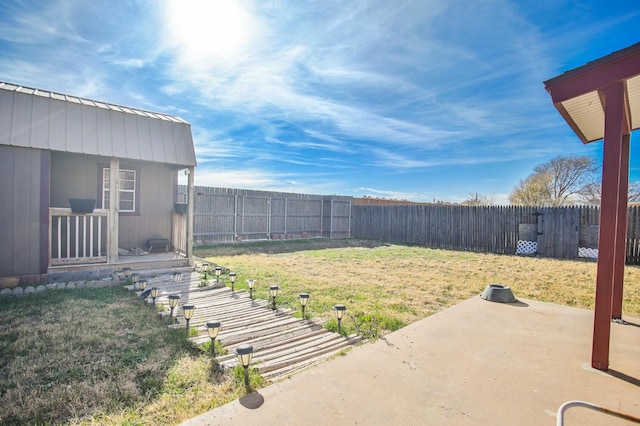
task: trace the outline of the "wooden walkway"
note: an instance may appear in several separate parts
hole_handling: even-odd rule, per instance
[[[188,272],[148,279],[147,290],[154,286],[159,287],[159,294],[155,304],[166,306],[166,311],[163,315],[169,315],[168,295],[173,294],[180,295],[179,306],[173,310],[177,323],[176,327],[186,327],[182,305],[195,305],[194,317],[190,321],[190,327],[198,329],[198,335],[190,338],[193,343],[199,345],[210,340],[206,328],[206,322],[214,320],[222,322],[217,339],[229,353],[216,357],[224,368],[231,368],[238,364],[234,351],[240,344],[251,344],[254,348],[252,366],[258,368],[262,377],[274,381],[288,376],[318,363],[362,342],[359,336],[344,337],[324,329],[319,319],[304,320],[293,317],[290,309],[282,309],[272,310],[266,300],[251,300],[248,293],[244,290],[232,292],[229,287],[219,286],[198,287],[200,276],[198,272]],[[147,303],[152,303],[150,296]]]

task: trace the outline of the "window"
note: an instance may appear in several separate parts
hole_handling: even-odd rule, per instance
[[[119,212],[136,212],[136,171],[134,170],[120,169],[119,207]],[[108,209],[110,206],[109,201],[110,193],[109,189],[110,181],[110,168],[103,168],[102,173],[103,177],[102,182],[102,208]]]

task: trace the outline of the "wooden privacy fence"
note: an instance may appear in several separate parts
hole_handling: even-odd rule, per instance
[[[518,252],[519,243],[526,242],[534,243],[535,250],[531,254],[564,259],[575,259],[579,257],[591,257],[580,253],[597,253],[597,243],[599,212],[598,207],[582,206],[547,208],[512,206],[464,206],[429,204],[425,205],[353,205],[352,210],[351,235],[357,238],[374,239],[394,243],[417,244],[435,248],[511,254]],[[640,264],[640,206],[629,207],[626,252],[627,263]]]
[[[634,264],[640,264],[640,206],[635,206],[628,209],[627,228],[626,255],[627,263]]]
[[[307,238],[316,237],[339,238],[347,238],[351,237],[350,230],[352,197],[314,195],[196,186],[194,200],[194,242],[201,243],[228,242],[246,240]],[[179,190],[179,200],[186,202],[186,186],[180,185]]]
[[[597,245],[599,225],[599,208],[590,206],[544,208],[525,206],[468,206],[435,204],[353,205],[351,197],[286,193],[197,186],[195,190],[194,219],[194,239],[197,244],[249,240],[304,238],[318,237],[337,238],[355,237],[404,244],[417,244],[435,248],[507,254],[524,253],[562,259],[597,256]],[[626,247],[626,263],[640,264],[640,206],[629,207]],[[178,200],[186,203],[186,186],[180,185],[178,192]],[[530,251],[522,251],[523,243]]]

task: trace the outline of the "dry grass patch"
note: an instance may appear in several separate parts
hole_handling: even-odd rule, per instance
[[[236,398],[245,392],[241,382],[231,373],[221,374],[208,355],[191,346],[183,330],[169,330],[152,309],[130,292],[118,287],[48,292],[21,298],[2,298],[0,308],[0,424],[137,424],[144,425],[175,424]]]
[[[347,320],[343,322],[349,332],[353,332],[361,322],[373,319],[375,325],[383,331],[391,331],[432,314],[482,292],[486,285],[496,283],[510,286],[517,297],[592,309],[594,300],[596,267],[594,262],[561,260],[429,249],[424,247],[378,244],[366,241],[363,247],[358,247],[354,240],[343,240],[348,247],[338,248],[338,241],[333,242],[334,248],[296,251],[296,244],[274,243],[276,250],[264,242],[252,249],[259,254],[228,254],[235,249],[240,253],[249,249],[250,244],[204,248],[198,249],[197,254],[237,272],[239,278],[235,288],[242,288],[247,278],[257,279],[255,294],[267,300],[267,287],[276,283],[281,289],[278,297],[279,305],[299,309],[297,294],[307,291],[311,296],[306,312],[329,321],[329,328],[333,327],[333,304],[342,303],[348,307]],[[632,266],[625,268],[625,314],[640,316],[640,268]]]
[[[131,293],[117,286],[104,289],[45,292],[27,297],[0,299],[0,424],[96,424],[141,425],[176,424],[237,398],[245,392],[241,368],[222,374],[205,350],[191,347],[183,330],[169,330],[152,309]],[[354,240],[313,240],[309,241],[229,245],[198,249],[197,253],[238,273],[237,289],[246,288],[246,279],[257,278],[256,297],[267,299],[268,285],[279,284],[278,304],[299,310],[298,293],[310,292],[309,314],[327,320],[328,329],[336,326],[332,306],[343,302],[349,310],[343,325],[346,332],[357,332],[374,337],[420,319],[482,292],[488,283],[511,285],[517,297],[586,308],[593,307],[596,263],[437,250]],[[640,317],[640,267],[626,267],[624,314]],[[252,374],[252,388],[260,387],[260,377]]]

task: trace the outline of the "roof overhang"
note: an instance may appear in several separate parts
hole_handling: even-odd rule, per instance
[[[599,140],[604,137],[604,98],[600,92],[601,88],[616,82],[622,82],[626,85],[627,101],[627,111],[626,115],[627,133],[640,128],[640,42],[625,49],[616,52],[544,82],[546,90],[550,93],[554,105],[565,120],[578,136],[583,143],[587,143]]]

